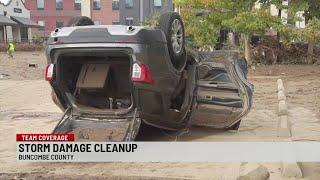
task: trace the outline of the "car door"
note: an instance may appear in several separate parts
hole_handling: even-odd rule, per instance
[[[215,52],[202,53],[198,54],[199,63],[197,70],[196,99],[195,98],[196,103],[194,107],[190,119],[192,125],[205,126],[217,128],[228,128],[240,121],[242,117],[248,113],[252,104],[253,86],[246,80],[246,65],[244,60],[240,60],[237,52],[231,51],[213,51]]]

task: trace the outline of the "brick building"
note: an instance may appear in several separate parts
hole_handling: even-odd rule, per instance
[[[78,16],[81,15],[81,0],[25,0],[25,2],[26,8],[30,10],[31,19],[35,22],[36,22],[40,25],[44,26],[44,28],[39,28],[37,33],[42,36],[48,36],[52,30],[53,31],[56,27],[61,27],[66,26],[70,18],[74,16]]]
[[[168,11],[173,11],[173,4],[172,0],[86,0],[82,2],[82,15],[90,17],[96,24],[112,24],[133,25],[140,25],[144,21],[155,16]]]
[[[82,15],[90,17],[95,23],[97,25],[102,25],[119,24],[119,1],[121,0],[83,0],[82,3]]]
[[[40,35],[47,36],[57,27],[61,27],[66,26],[71,17],[81,15],[90,17],[96,25],[107,25],[114,24],[139,25],[143,21],[157,14],[160,14],[164,12],[173,10],[172,0],[25,0],[26,7],[30,10],[31,20],[32,20],[45,28],[39,28],[37,33]]]
[[[151,18],[158,16],[165,12],[169,11],[173,11],[174,9],[172,0],[120,0],[120,24],[127,25],[139,25],[144,21]]]

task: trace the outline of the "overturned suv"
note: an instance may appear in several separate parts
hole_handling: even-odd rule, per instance
[[[179,15],[172,11],[162,15],[157,26],[151,27],[112,25],[94,25],[88,17],[75,17],[70,20],[69,27],[54,30],[48,40],[46,51],[48,63],[45,74],[53,89],[53,100],[65,113],[53,131],[53,133],[75,133],[77,141],[127,141],[134,140],[142,123],[168,130],[176,131],[181,130],[193,125],[224,129],[238,129],[242,118],[249,112],[252,102],[253,87],[246,79],[247,69],[246,61],[238,57],[237,52],[227,51],[218,51],[201,53],[186,49],[183,23]]]

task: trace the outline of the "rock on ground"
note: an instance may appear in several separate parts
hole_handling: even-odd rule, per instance
[[[270,174],[267,168],[266,167],[261,165],[257,163],[245,163],[240,169],[240,176],[236,179],[239,180],[265,180],[269,179],[270,175]]]

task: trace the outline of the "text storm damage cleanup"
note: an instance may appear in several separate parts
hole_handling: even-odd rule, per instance
[[[128,143],[96,143],[92,144],[86,143],[32,143],[19,143],[17,149],[18,153],[17,160],[20,161],[73,161],[75,154],[80,153],[109,153],[107,152],[114,153],[127,153],[134,152],[138,148],[138,144]]]

